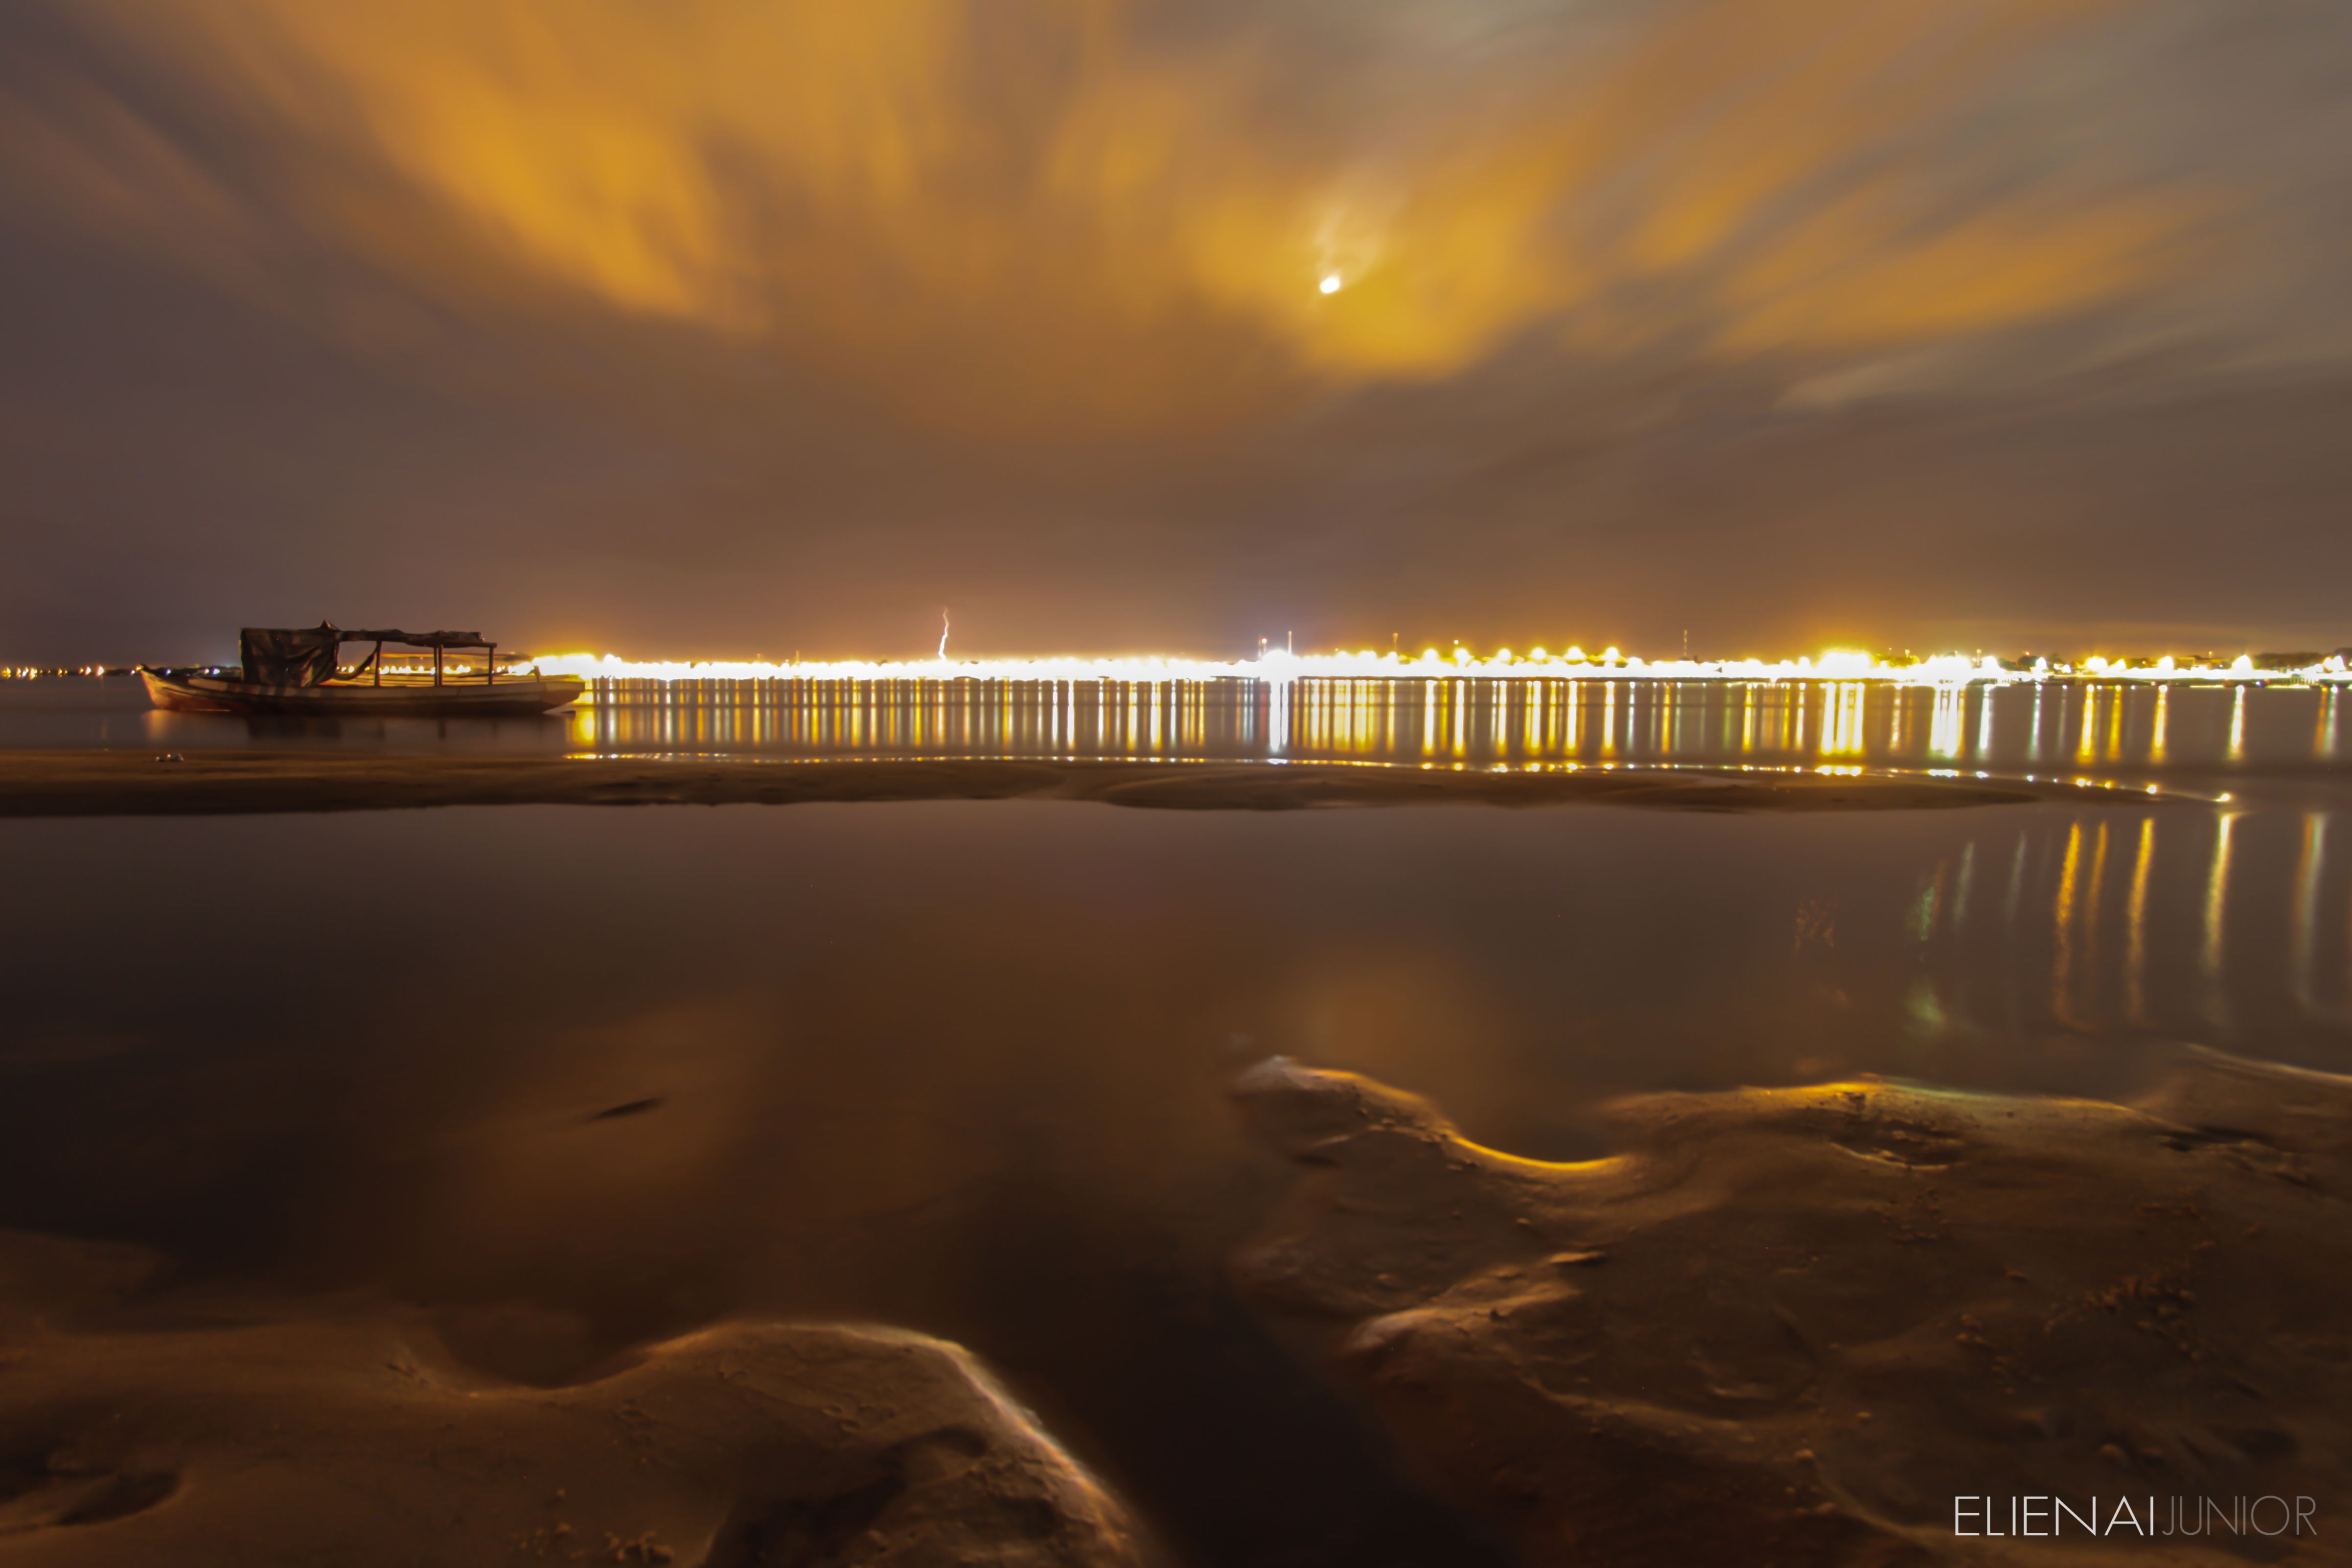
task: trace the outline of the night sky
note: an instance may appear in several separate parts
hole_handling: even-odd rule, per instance
[[[2352,5],[2326,0],[0,0],[0,661],[222,658],[243,623],[478,627],[509,645],[664,657],[925,657],[950,605],[958,653],[1241,653],[1291,630],[1306,647],[1528,644],[1771,656],[1848,647],[2105,652],[2337,647],[2352,629]]]

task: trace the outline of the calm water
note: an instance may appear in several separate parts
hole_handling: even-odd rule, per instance
[[[1388,1479],[1376,1444],[1229,1299],[1220,1260],[1269,1205],[1283,1173],[1239,1140],[1223,1093],[1238,1068],[1271,1052],[1361,1069],[1434,1096],[1486,1142],[1559,1158],[1598,1150],[1594,1107],[1624,1091],[1801,1082],[1859,1070],[2008,1089],[2126,1093],[2177,1040],[2352,1071],[2352,807],[2330,698],[2307,689],[1622,689],[1122,692],[721,692],[614,702],[542,725],[330,735],[151,715],[89,680],[0,691],[0,744],[304,743],[826,754],[905,751],[1864,763],[2156,778],[2179,797],[1846,816],[1717,816],[1598,807],[1186,814],[1045,802],[646,809],[527,807],[299,817],[1,821],[0,1224],[147,1240],[196,1276],[385,1289],[442,1307],[457,1337],[501,1312],[581,1354],[740,1311],[876,1317],[949,1333],[991,1356],[1202,1564],[1467,1563],[1491,1561],[1465,1527]]]
[[[134,679],[0,681],[0,747],[347,747],[401,751],[728,754],[784,757],[954,755],[1373,760],[1433,763],[1710,763],[1976,770],[2015,774],[2182,777],[2286,770],[2331,773],[2352,767],[2352,704],[2339,685],[2143,685],[2079,681],[1929,689],[1853,682],[1339,680],[1165,682],[844,681],[603,682],[579,708],[539,721],[247,720],[151,711]]]

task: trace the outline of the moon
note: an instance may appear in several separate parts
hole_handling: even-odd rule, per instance
[[[1335,294],[1343,286],[1343,279],[1338,274],[1334,273],[1322,276],[1318,285],[1319,291],[1326,295]]]

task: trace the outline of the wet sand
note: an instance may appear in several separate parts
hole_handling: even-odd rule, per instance
[[[2185,1050],[2170,1078],[2136,1105],[1943,1091],[1876,1080],[1629,1100],[1617,1110],[1623,1152],[1576,1164],[1530,1162],[1469,1143],[1429,1103],[1354,1075],[1267,1062],[1238,1086],[1247,1120],[1297,1172],[1288,1202],[1235,1259],[1235,1279],[1306,1354],[1360,1394],[1430,1484],[1496,1519],[1529,1568],[1665,1568],[1702,1563],[1814,1565],[2344,1563],[2352,1379],[2341,1286],[2352,1273],[2352,1080]],[[530,1373],[573,1337],[562,1314],[522,1309],[436,1314],[365,1296],[254,1300],[155,1288],[159,1260],[134,1248],[0,1232],[0,1564],[584,1561],[676,1564],[999,1563],[1008,1568],[1090,1568],[1164,1561],[1128,1513],[955,1345],[892,1329],[720,1321],[581,1372]],[[2005,1523],[2009,1498],[2063,1499],[2107,1532],[1954,1532],[1955,1521]],[[2205,1500],[2279,1529],[2179,1527]]]
[[[159,1261],[138,1249],[0,1232],[0,1563],[87,1568],[152,1563],[192,1568],[265,1563],[373,1565],[586,1562],[746,1568],[760,1564],[997,1563],[1006,1568],[1139,1568],[1149,1557],[1127,1513],[953,1344],[887,1329],[728,1322],[656,1345],[569,1386],[537,1386],[483,1370],[452,1350],[499,1340],[505,1362],[564,1325],[524,1318],[455,1334],[425,1313],[365,1300],[179,1300],[144,1289]]]
[[[2352,1275],[2352,1080],[2186,1049],[2170,1079],[2137,1105],[1958,1093],[1872,1080],[1799,1089],[1645,1097],[1617,1108],[1622,1153],[1570,1165],[1528,1162],[1469,1143],[1427,1102],[1352,1075],[1268,1063],[1244,1079],[1240,1095],[1259,1136],[1298,1167],[1288,1206],[1238,1259],[1243,1288],[1297,1330],[1307,1352],[1360,1393],[1433,1482],[1499,1517],[1528,1565],[2064,1563],[2352,1561],[2352,1338],[2343,1300]],[[2041,1528],[2023,1540],[2009,1521],[2011,1499],[2040,1499]],[[2054,1496],[2108,1528],[2051,1531]],[[2205,1516],[2206,1498],[2248,1522],[2224,1528]],[[2274,1499],[2252,1517],[2234,1500]]]
[[[1473,1148],[1425,1107],[1339,1074],[1254,1082],[1259,1126],[1307,1169],[1298,1205],[1240,1265],[1244,1285],[1376,1408],[1432,1483],[1508,1522],[1528,1563],[1878,1563],[1960,1557],[1933,1517],[1955,1491],[2234,1496],[2283,1489],[2318,1499],[2322,1529],[2342,1520],[2345,1243],[2326,1228],[2343,1204],[2347,1100],[2336,1080],[2208,1064],[2143,1107],[1952,1095],[1878,1084],[1645,1100],[1621,1116],[1622,1155],[1587,1165],[1539,1165]],[[1055,1460],[1034,1430],[983,1428],[988,1391],[953,1346],[890,1331],[694,1326],[709,1310],[635,1332],[650,1344],[637,1368],[586,1376],[565,1363],[562,1322],[463,1321],[394,1306],[297,1300],[212,1312],[121,1291],[85,1308],[81,1286],[0,1342],[0,1562],[110,1563],[110,1542],[154,1542],[156,1558],[202,1564],[296,1528],[349,1531],[308,1560],[369,1563],[350,1494],[391,1500],[393,1561],[470,1561],[450,1540],[521,1559],[749,1563],[823,1560],[1125,1562],[1124,1516]],[[2000,804],[2044,797],[2005,786],[1836,776],[1644,772],[1522,774],[1226,764],[582,763],[130,753],[17,756],[0,764],[0,815],[203,814],[526,802],[619,804],[1024,798],[1261,811],[1360,803],[1648,804],[1690,810],[1839,810]],[[681,1042],[717,1031],[690,1013],[604,1091],[580,1087],[579,1043],[564,1040],[565,1093],[595,1111],[565,1122],[656,1143],[642,1158],[611,1142],[567,1165],[530,1147],[509,1168],[583,1197],[600,1249],[664,1151],[719,1145],[697,1107],[747,1098],[673,1081]],[[926,1392],[872,1383],[908,1422],[829,1449],[798,1394],[777,1394],[752,1421],[729,1404],[731,1366],[786,1390],[914,1342]],[[1155,830],[1398,834],[1410,826],[1511,827],[1485,813],[1271,824],[1160,820]],[[1914,823],[1619,822],[1621,831],[1940,832],[1967,816]],[[722,836],[824,818],[646,815],[634,826]],[[865,1534],[835,1531],[908,1476],[943,1483]],[[1005,1292],[1028,1314],[1046,1273],[1006,1228]],[[874,1316],[937,1329],[1019,1368],[1017,1351],[889,1304]],[[0,1276],[76,1279],[78,1267],[0,1252]],[[537,814],[415,821],[503,837]],[[1228,1407],[1187,1440],[1225,1446],[1250,1422]],[[1150,1321],[1163,1299],[1104,1295],[1105,1317]],[[194,1144],[185,1105],[169,1099],[164,1134],[125,1143]],[[276,824],[311,834],[401,829],[397,819]],[[37,840],[125,837],[96,825],[22,829]],[[2125,1542],[2116,1555],[2186,1562],[2179,1543]],[[1027,1482],[957,1479],[1012,1454]],[[1035,915],[1002,921],[1013,953],[1040,942]],[[1319,1121],[1330,1084],[1367,1097]],[[496,1185],[454,1184],[470,1219]],[[1076,1522],[1024,1536],[1003,1522],[1050,1517]],[[593,1484],[529,1492],[568,1466]],[[1054,1427],[1085,1439],[1088,1424],[1049,1404]],[[1967,1542],[1994,1562],[2039,1544]],[[204,838],[271,830],[260,820],[205,828]],[[1098,813],[1096,826],[1141,832],[1150,820]],[[1159,1519],[1150,1490],[1121,1471],[1121,1488]],[[1107,1009],[1083,1041],[1119,1037]],[[440,1215],[416,1224],[446,1251]],[[1039,909],[1075,907],[1063,883]],[[1223,1124],[1205,1082],[1201,1117]]]
[[[1523,806],[1588,803],[1718,811],[1840,811],[1945,808],[2055,799],[2147,801],[2145,795],[2060,784],[2029,785],[1899,777],[1728,770],[1585,769],[1538,773],[1326,763],[1264,764],[928,759],[802,762],[411,756],[308,752],[0,752],[0,816],[44,816],[347,811],[509,804],[628,805],[1045,798],[1164,809],[1269,811],[1335,806],[1469,804]]]

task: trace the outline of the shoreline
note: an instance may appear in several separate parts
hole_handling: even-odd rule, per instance
[[[1166,762],[954,759],[774,761],[600,758],[393,756],[370,753],[234,752],[175,753],[127,751],[0,751],[0,817],[163,816],[355,811],[495,805],[779,805],[910,800],[1059,799],[1159,809],[1272,811],[1340,806],[1478,804],[1518,807],[1595,803],[1705,811],[1855,811],[1937,809],[2053,800],[2144,804],[2157,796],[2108,786],[1733,769],[1612,767],[1521,773],[1343,763]]]

